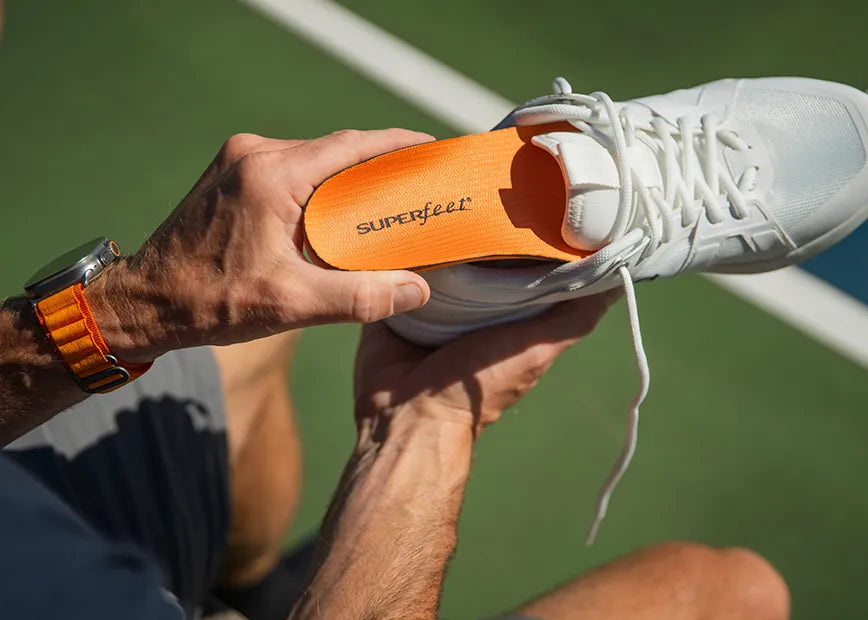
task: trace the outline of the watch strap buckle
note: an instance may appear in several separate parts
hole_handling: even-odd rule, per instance
[[[85,392],[91,394],[101,393],[113,390],[127,383],[131,380],[131,375],[127,369],[119,365],[117,358],[110,354],[105,354],[106,362],[112,363],[112,367],[100,371],[83,377],[79,377],[73,373],[74,380],[80,389]],[[116,378],[109,381],[103,381],[113,376]]]

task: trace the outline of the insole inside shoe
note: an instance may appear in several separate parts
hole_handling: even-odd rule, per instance
[[[574,261],[591,253],[570,247],[562,240],[561,229],[566,202],[565,183],[558,163],[551,155],[529,142],[534,135],[556,131],[576,131],[569,123],[554,124],[510,128],[428,143],[385,154],[345,170],[326,180],[313,194],[305,208],[304,227],[308,252],[315,261],[342,270],[422,269],[464,262],[510,258]]]

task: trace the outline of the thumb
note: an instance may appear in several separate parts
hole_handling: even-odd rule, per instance
[[[396,314],[416,309],[426,304],[430,296],[430,290],[426,281],[416,273],[403,271],[356,272],[322,269],[310,265],[314,272],[309,280],[312,306],[307,313],[312,323],[358,322],[363,323],[374,322]]]

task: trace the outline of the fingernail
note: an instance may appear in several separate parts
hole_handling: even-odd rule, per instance
[[[398,313],[405,312],[418,308],[423,304],[423,295],[419,286],[414,283],[406,283],[399,286],[395,293],[393,305],[394,312]]]

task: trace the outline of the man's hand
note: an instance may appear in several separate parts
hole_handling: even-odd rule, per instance
[[[323,269],[308,263],[303,256],[302,208],[317,185],[342,169],[382,153],[431,140],[429,135],[398,129],[376,131],[343,131],[312,141],[275,140],[241,134],[230,139],[184,200],[136,255],[113,264],[86,288],[87,299],[110,351],[125,362],[147,362],[172,349],[209,344],[230,344],[312,324],[345,321],[373,321],[424,305],[430,293],[426,282],[414,272],[349,273]],[[85,398],[54,351],[27,300],[12,298],[0,301],[0,447]]]
[[[445,565],[456,544],[455,528],[469,469],[474,438],[530,389],[561,352],[591,331],[618,293],[608,293],[562,304],[535,319],[489,328],[462,337],[434,351],[406,343],[381,324],[365,327],[356,360],[356,417],[359,435],[355,451],[347,466],[322,529],[314,578],[291,618],[328,618],[435,619]]]
[[[364,330],[357,356],[355,376],[356,416],[361,420],[372,417],[391,418],[400,410],[412,409],[414,414],[468,424],[475,432],[498,419],[503,411],[514,404],[530,390],[560,354],[591,331],[607,309],[620,295],[619,289],[602,294],[563,303],[534,319],[484,329],[459,338],[437,350],[415,346],[392,333],[383,324],[367,326]]]
[[[244,133],[229,139],[190,193],[136,255],[109,270],[88,289],[88,296],[108,345],[121,360],[146,362],[171,349],[204,344],[228,344],[308,325],[343,321],[370,322],[419,307],[427,301],[430,292],[423,278],[411,272],[343,272],[319,268],[303,258],[302,208],[314,190],[323,180],[347,167],[383,153],[433,139],[428,135],[399,129],[372,131],[341,131],[319,139],[307,141],[274,140]]]

